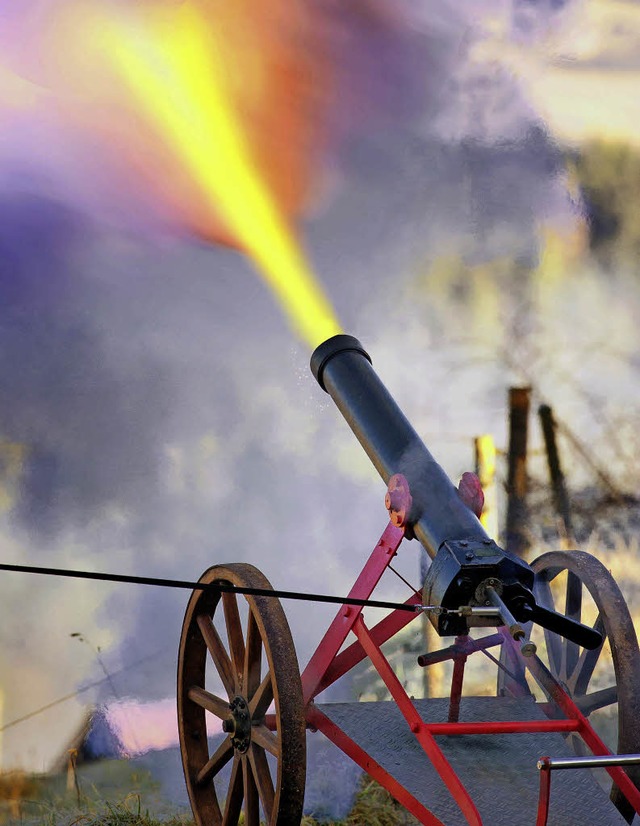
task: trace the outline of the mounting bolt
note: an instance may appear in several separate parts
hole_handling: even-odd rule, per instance
[[[475,556],[473,552],[470,551],[466,553],[465,558],[468,560],[472,560],[474,557]]]
[[[420,724],[416,722],[412,722],[410,726],[410,729],[412,733],[417,734],[420,730]]]
[[[234,720],[226,719],[222,721],[222,730],[226,733],[232,733],[235,731],[235,727]]]
[[[398,528],[402,528],[406,526],[408,517],[412,506],[412,499],[409,488],[409,484],[405,477],[400,474],[395,474],[389,480],[388,485],[388,489],[385,496],[385,506],[389,513],[391,524]]]
[[[461,547],[467,547],[468,545],[468,541],[466,540],[461,540],[460,543]]]
[[[488,545],[490,545],[492,542],[493,541],[489,538],[483,540],[483,544]]]

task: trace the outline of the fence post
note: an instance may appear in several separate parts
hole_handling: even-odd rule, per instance
[[[497,495],[495,479],[496,465],[496,448],[494,439],[489,433],[474,438],[475,470],[483,490],[484,496],[484,506],[480,521],[490,537],[498,538],[498,520]]]
[[[573,543],[573,530],[570,510],[570,506],[556,441],[556,426],[552,409],[549,405],[544,404],[539,406],[538,413],[544,438],[550,477],[556,511],[562,522],[564,534],[563,540],[567,546]]]
[[[507,495],[506,550],[523,557],[530,547],[527,532],[527,509],[526,505],[527,483],[527,455],[528,421],[531,391],[531,387],[511,387],[509,391],[509,433]]]
[[[68,750],[68,760],[66,784],[67,792],[75,791],[78,803],[80,803],[80,789],[77,774],[77,768],[78,748],[72,748]]]

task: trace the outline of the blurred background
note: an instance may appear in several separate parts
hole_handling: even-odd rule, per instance
[[[504,533],[509,386],[530,386],[533,410],[543,401],[553,407],[578,540],[608,563],[628,595],[638,592],[637,524],[640,342],[640,143],[640,4],[632,0],[334,1],[294,14],[285,2],[200,2],[84,3],[28,0],[0,6],[0,561],[195,580],[209,565],[245,560],[260,568],[276,588],[344,595],[387,523],[383,483],[307,367],[311,350],[340,324],[364,343],[378,372],[452,479],[474,468],[474,438],[488,433],[497,447],[497,526]],[[90,710],[106,706],[126,750],[133,753],[175,743],[173,709],[176,658],[185,592],[3,573],[0,577],[1,768],[45,771],[58,761]],[[225,123],[200,117],[180,88],[207,99],[206,60],[150,77],[144,55],[180,55],[162,46],[176,14],[176,37],[198,30],[217,82],[210,112],[224,100],[230,114]],[[532,419],[529,446],[530,504],[526,531],[528,556],[561,544],[537,422]],[[285,604],[302,665],[334,615],[330,606]],[[272,275],[295,262],[313,309],[292,310],[287,291]],[[279,227],[283,264],[271,267],[256,239],[268,227]],[[413,541],[404,548],[397,567],[416,584],[420,577],[420,547]],[[258,184],[217,180],[248,156]],[[221,154],[232,133],[240,135],[244,153]],[[389,584],[378,595],[393,600],[402,593]],[[184,132],[172,115],[184,100]],[[309,264],[299,266],[298,243]]]

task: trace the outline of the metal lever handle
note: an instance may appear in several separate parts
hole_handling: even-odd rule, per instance
[[[520,649],[523,656],[530,657],[535,655],[537,649],[535,644],[526,640],[526,634],[523,628],[516,620],[493,586],[486,586],[485,592],[488,599],[494,607],[498,610],[501,621],[509,627],[509,631],[514,640],[520,643]]]
[[[581,647],[591,650],[596,649],[602,645],[604,637],[592,627],[580,623],[553,610],[536,605],[535,607],[526,607],[527,619],[573,642]]]

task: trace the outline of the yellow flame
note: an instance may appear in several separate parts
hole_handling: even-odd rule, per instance
[[[207,26],[192,3],[184,3],[169,14],[157,11],[135,27],[127,20],[106,16],[98,25],[105,58],[111,60],[163,138],[204,192],[212,207],[244,250],[251,256],[288,315],[296,331],[313,347],[340,331],[340,325],[330,304],[310,269],[284,218],[261,178],[224,86],[225,69],[216,58],[216,42],[206,36]],[[241,73],[242,66],[232,69]]]

